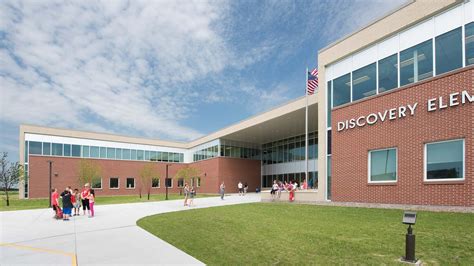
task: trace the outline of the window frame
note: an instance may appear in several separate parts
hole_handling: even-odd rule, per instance
[[[126,187],[124,188],[131,190],[136,188],[136,184],[135,179],[134,177],[126,177],[126,185],[125,183]],[[133,179],[133,187],[129,187],[127,186],[128,182],[129,179]]]
[[[151,180],[151,188],[153,189],[157,189],[161,187],[161,181],[159,177],[153,177]],[[153,180],[158,180],[158,186],[153,186]]]
[[[465,143],[465,139],[463,138],[460,138],[456,139],[444,140],[440,141],[428,142],[424,143],[424,174],[423,181],[426,182],[432,183],[441,182],[460,181],[464,181],[466,177],[466,172],[465,174],[466,166],[466,160]],[[427,157],[427,146],[431,144],[435,144],[451,142],[455,142],[456,141],[462,141],[462,149],[463,167],[463,177],[461,178],[454,178],[432,179],[427,179],[427,162],[428,164]]]
[[[398,173],[398,147],[388,147],[386,148],[369,150],[368,153],[368,183],[371,184],[395,184],[397,183],[399,178]],[[395,180],[371,181],[371,153],[374,152],[381,151],[392,150],[394,149],[395,151],[395,160],[396,166],[395,170],[396,170]]]
[[[120,189],[120,178],[118,177],[109,177],[109,189],[116,190]],[[111,185],[111,179],[117,179],[118,181],[118,186],[115,188],[116,187],[112,188]]]
[[[103,179],[101,176],[100,181],[100,188],[94,188],[93,185],[92,181],[91,183],[91,189],[96,189],[94,190],[98,189],[96,190],[102,190],[103,188]],[[110,183],[109,184],[110,186]]]

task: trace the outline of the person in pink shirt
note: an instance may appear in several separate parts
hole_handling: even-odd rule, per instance
[[[94,217],[94,207],[95,197],[95,193],[93,189],[92,188],[89,192],[88,199],[90,211],[89,219],[90,218]]]

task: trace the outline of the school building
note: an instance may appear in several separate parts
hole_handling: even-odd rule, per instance
[[[248,183],[250,191],[260,188],[269,188],[274,180],[301,182],[306,179],[311,189],[305,194],[298,194],[306,200],[323,201],[456,206],[474,206],[474,22],[474,3],[470,1],[449,0],[441,1],[422,0],[409,2],[365,27],[320,50],[318,55],[319,87],[315,94],[308,96],[309,121],[308,126],[308,155],[306,159],[305,96],[190,142],[176,142],[28,125],[20,126],[20,160],[25,166],[25,180],[21,186],[21,197],[29,198],[48,197],[49,161],[52,161],[52,183],[54,187],[78,186],[79,163],[84,160],[91,160],[101,166],[101,176],[92,183],[98,195],[114,195],[137,194],[140,187],[139,175],[144,166],[151,163],[158,173],[152,181],[152,193],[164,193],[164,177],[173,177],[180,168],[191,166],[200,170],[194,181],[199,193],[216,193],[221,182],[225,182],[228,192],[235,192],[239,181]],[[183,181],[173,180],[171,192],[177,192]]]

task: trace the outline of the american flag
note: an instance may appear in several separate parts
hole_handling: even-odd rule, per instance
[[[318,71],[316,68],[310,72],[308,70],[307,85],[307,94],[310,95],[314,94],[318,87]]]

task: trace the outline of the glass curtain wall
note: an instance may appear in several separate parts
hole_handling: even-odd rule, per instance
[[[267,165],[297,161],[305,160],[305,135],[300,135],[293,137],[268,143],[262,145],[262,161],[263,165]],[[318,153],[318,145],[317,132],[312,132],[308,134],[308,159],[317,159]]]

